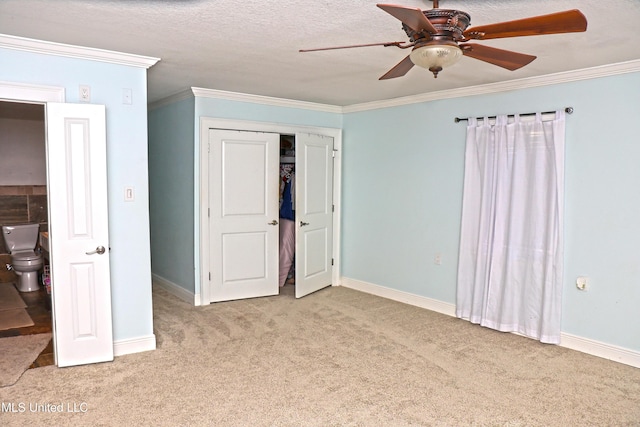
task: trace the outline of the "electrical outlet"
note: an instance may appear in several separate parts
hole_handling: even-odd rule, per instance
[[[90,102],[91,98],[91,90],[90,86],[86,85],[80,85],[79,88],[79,100],[82,102]]]
[[[577,289],[584,291],[586,291],[588,287],[588,278],[583,276],[576,278],[576,285]]]
[[[434,264],[439,265],[443,264],[442,263],[442,257],[441,253],[436,253],[434,257]]]

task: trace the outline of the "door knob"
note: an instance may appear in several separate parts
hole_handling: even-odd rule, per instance
[[[300,227],[305,226],[310,224],[307,222],[300,221],[300,226],[302,226]]]
[[[270,225],[274,225],[274,226],[278,224],[278,221],[274,220],[269,223],[267,224]]]
[[[85,253],[88,255],[97,254],[101,255],[105,253],[106,250],[104,246],[98,246],[95,250],[88,252]]]

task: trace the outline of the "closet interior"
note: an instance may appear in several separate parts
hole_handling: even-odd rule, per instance
[[[282,287],[286,285],[295,285],[295,135],[280,135],[280,142],[279,195],[280,195],[279,204],[279,286]]]

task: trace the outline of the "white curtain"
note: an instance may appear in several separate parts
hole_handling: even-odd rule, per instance
[[[547,343],[560,343],[563,260],[564,140],[565,111],[557,111],[554,120],[543,121],[540,113],[534,119],[516,116],[510,122],[507,116],[498,116],[493,126],[487,118],[483,120],[469,119],[467,130],[463,202],[456,307],[457,316],[477,324],[502,331],[517,332]]]

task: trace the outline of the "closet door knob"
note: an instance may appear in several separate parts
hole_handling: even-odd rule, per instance
[[[307,222],[300,221],[300,226],[302,226],[300,227],[305,226],[310,224]]]
[[[270,225],[274,225],[274,226],[278,224],[278,221],[274,220],[269,223],[267,224]]]

